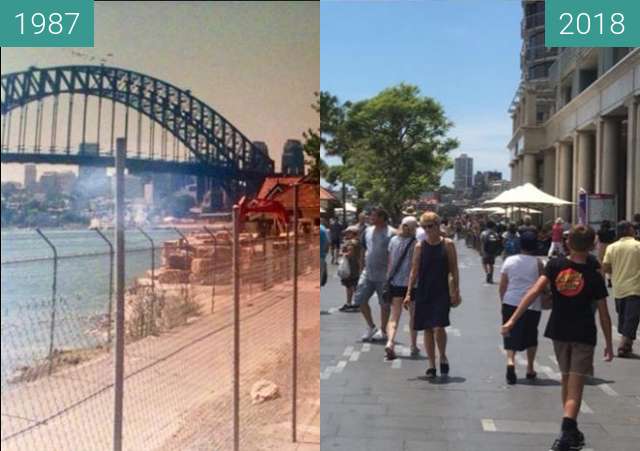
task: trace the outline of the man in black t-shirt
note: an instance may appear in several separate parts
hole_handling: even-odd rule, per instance
[[[596,344],[597,331],[594,314],[598,311],[600,322],[605,338],[604,361],[611,361],[613,357],[611,331],[611,321],[606,303],[607,289],[603,278],[597,267],[588,256],[594,245],[595,233],[589,226],[579,225],[573,227],[569,234],[568,243],[570,254],[569,258],[562,257],[550,260],[545,269],[544,273],[527,293],[512,316],[501,328],[502,335],[508,335],[516,322],[549,284],[553,297],[552,309],[545,332],[545,336],[552,339],[556,356],[562,375],[562,387],[564,415],[562,423],[560,436],[554,443],[550,451],[567,451],[581,448],[584,444],[584,435],[577,429],[577,417],[581,404],[585,377],[593,374],[594,349]]]

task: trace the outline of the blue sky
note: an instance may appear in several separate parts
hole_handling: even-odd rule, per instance
[[[511,120],[507,112],[520,78],[519,64],[521,7],[519,0],[428,0],[417,2],[321,2],[320,43],[320,86],[343,100],[358,100],[372,96],[386,87],[402,82],[418,85],[424,94],[435,98],[443,105],[447,115],[455,124],[450,134],[462,142],[452,156],[466,153],[474,158],[474,170],[501,170],[505,178],[509,178],[507,143],[511,136]],[[443,176],[443,184],[452,184],[452,170]]]

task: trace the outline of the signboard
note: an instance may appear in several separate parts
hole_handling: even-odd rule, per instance
[[[587,224],[597,230],[603,220],[610,220],[613,226],[617,221],[617,199],[615,194],[592,194],[587,196]]]

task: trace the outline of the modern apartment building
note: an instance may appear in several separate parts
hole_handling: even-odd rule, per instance
[[[454,160],[454,188],[458,191],[463,191],[472,187],[473,185],[473,160],[474,159],[463,153]]]
[[[617,194],[618,218],[630,219],[640,208],[640,48],[568,48],[550,49],[544,47],[544,1],[524,0],[523,5],[521,66],[522,78],[510,109],[513,122],[513,135],[509,144],[512,187],[529,181],[548,193],[576,202],[581,188],[590,193]],[[576,220],[575,208],[563,208],[560,212],[567,220]]]

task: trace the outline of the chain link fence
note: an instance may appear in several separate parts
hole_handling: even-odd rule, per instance
[[[152,450],[285,449],[293,442],[292,419],[297,418],[296,440],[319,443],[319,243],[317,232],[299,235],[297,248],[293,234],[264,238],[245,232],[234,238],[231,228],[209,227],[175,231],[171,240],[138,230],[127,231],[127,236],[137,234],[137,241],[127,245],[127,273],[129,282],[125,299],[125,362],[123,404],[123,448],[129,450]],[[2,270],[10,268],[10,275],[2,279],[2,416],[1,445],[3,450],[113,450],[114,390],[112,254],[106,250],[76,254],[59,252],[56,259],[26,251],[23,258],[2,261]],[[234,355],[234,310],[232,254],[234,239],[239,244],[239,353]],[[35,297],[15,297],[6,303],[5,296],[17,282],[33,284]],[[294,346],[294,287],[298,296],[296,336],[299,356],[295,374],[292,370]],[[239,443],[234,442],[234,406],[237,401]],[[233,381],[235,358],[239,364],[239,380]],[[110,237],[96,235],[106,249]],[[234,399],[234,381],[240,386],[238,400]],[[293,270],[293,260],[298,259],[297,277]]]

